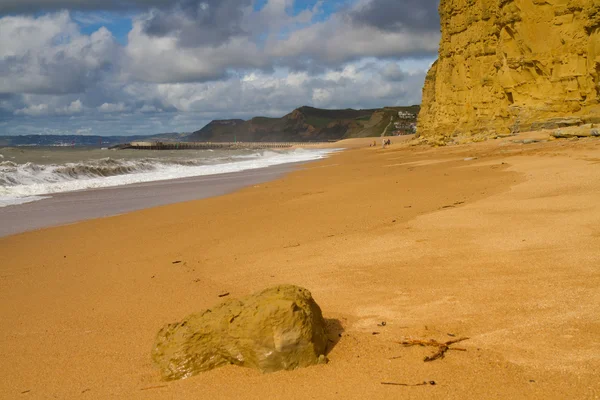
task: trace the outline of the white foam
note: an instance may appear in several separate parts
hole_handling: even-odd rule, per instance
[[[112,187],[139,183],[236,172],[261,168],[288,163],[304,162],[323,158],[340,149],[326,150],[311,150],[297,149],[293,151],[283,152],[266,151],[249,155],[242,156],[226,157],[228,161],[210,165],[184,165],[169,163],[165,164],[159,160],[119,161],[119,167],[126,169],[126,173],[110,176],[94,176],[86,169],[81,173],[72,173],[73,167],[80,167],[97,166],[98,162],[103,160],[97,160],[92,163],[79,165],[69,164],[69,172],[65,174],[65,165],[42,166],[30,163],[16,166],[14,163],[4,162],[4,171],[0,168],[0,179],[4,173],[4,179],[10,182],[4,185],[0,184],[0,207],[21,204],[47,198],[46,194],[68,192],[96,188]]]
[[[0,196],[0,208],[12,205],[17,205],[29,203],[45,199],[50,198],[50,196],[32,196],[17,198],[5,198]]]

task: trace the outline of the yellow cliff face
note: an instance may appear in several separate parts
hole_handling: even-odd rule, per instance
[[[600,0],[441,0],[440,9],[442,32],[438,61],[432,66],[425,83],[422,107],[419,119],[419,134],[429,140],[448,141],[453,136],[492,136],[575,124],[600,122]]]

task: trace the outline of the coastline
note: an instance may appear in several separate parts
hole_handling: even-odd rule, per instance
[[[142,180],[138,182],[65,191],[35,194],[30,198],[24,198],[22,202],[0,207],[0,237],[21,233],[32,230],[74,223],[96,218],[101,218],[138,210],[223,195],[245,187],[275,179],[312,160],[295,160],[262,167],[252,167],[232,172],[225,172],[185,176],[170,179]],[[324,156],[329,157],[332,151],[337,150],[334,145],[311,146],[315,150],[326,150],[330,152]],[[126,178],[131,175],[117,175],[113,178]],[[302,149],[300,146],[293,149]],[[237,165],[231,163],[237,169]]]
[[[47,198],[22,204],[0,208],[0,238],[33,230],[59,226],[97,218],[104,218],[130,212],[177,203],[202,199],[226,194],[242,188],[278,178],[305,162],[283,164],[262,168],[229,173],[139,183],[120,186],[49,194]]]
[[[0,330],[1,365],[5,372],[0,397],[15,398],[25,392],[31,398],[105,398],[111,396],[133,398],[306,398],[307,394],[316,398],[466,398],[590,398],[600,392],[595,372],[600,366],[597,317],[600,312],[597,244],[600,224],[597,173],[600,143],[593,140],[516,144],[507,139],[438,149],[393,145],[390,149],[368,148],[368,141],[272,180],[222,196],[180,203],[0,238],[0,306],[4,321]],[[226,291],[236,298],[278,283],[294,283],[310,289],[326,317],[341,327],[331,336],[330,364],[292,372],[265,375],[237,367],[226,367],[179,382],[162,383],[148,356],[155,333],[165,324],[220,302],[218,295]],[[449,334],[471,338],[463,343],[467,352],[450,352],[444,360],[423,364],[427,348],[403,348],[395,342],[405,337],[445,339]],[[383,386],[381,382],[417,383],[434,380],[437,386],[410,388]]]

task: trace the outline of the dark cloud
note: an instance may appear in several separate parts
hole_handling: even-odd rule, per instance
[[[0,60],[0,77],[18,77],[0,85],[0,91],[13,91],[18,93],[37,94],[57,95],[83,92],[90,84],[99,80],[102,74],[110,73],[111,65],[108,61],[103,63],[94,69],[90,69],[87,65],[83,64],[77,59],[60,51],[50,59],[36,59],[30,54],[20,57],[7,57]],[[30,66],[35,66],[34,71]]]
[[[413,31],[435,31],[439,30],[439,16],[438,12],[439,0],[372,0],[363,7],[353,11],[350,16],[356,23],[369,25],[383,30],[392,31],[410,30]]]
[[[42,11],[52,11],[64,9],[77,10],[100,10],[104,11],[115,10],[139,9],[144,8],[170,6],[174,1],[166,0],[0,0],[0,13],[34,13]]]
[[[174,34],[178,37],[179,44],[184,47],[196,47],[206,45],[219,45],[225,42],[231,37],[245,35],[243,28],[242,30],[243,9],[251,5],[253,0],[185,0],[179,2],[172,8],[153,12],[152,17],[144,23],[144,33],[153,36],[162,36]]]

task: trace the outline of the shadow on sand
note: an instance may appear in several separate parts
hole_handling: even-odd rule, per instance
[[[326,355],[329,354],[338,343],[341,339],[344,329],[341,323],[338,319],[325,319],[326,330],[328,341],[328,343]]]

